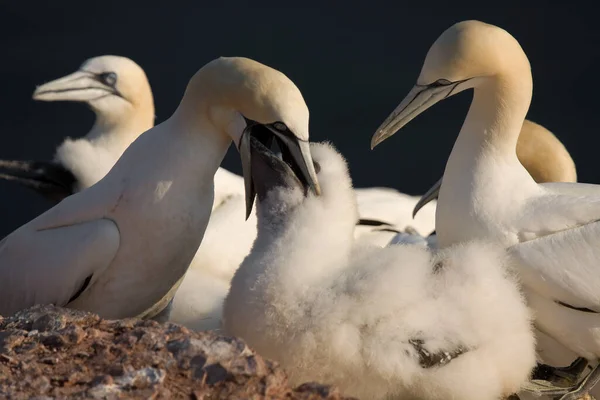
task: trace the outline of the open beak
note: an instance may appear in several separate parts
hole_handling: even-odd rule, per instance
[[[467,88],[463,83],[469,80],[462,80],[455,82],[448,82],[448,84],[415,85],[404,99],[379,127],[373,136],[371,142],[371,149],[390,137],[420,114],[438,102]]]
[[[249,135],[250,139],[251,168],[253,185],[257,196],[260,200],[264,199],[270,189],[277,187],[285,187],[289,188],[298,187],[304,187],[306,193],[308,187],[303,184],[289,165],[280,158],[272,151],[264,145],[256,138]]]
[[[250,215],[256,194],[253,180],[252,167],[252,160],[251,137],[255,138],[268,148],[272,145],[273,139],[277,140],[282,156],[283,161],[288,165],[305,187],[309,187],[316,195],[320,195],[321,192],[311,156],[309,142],[299,139],[289,130],[283,133],[267,125],[260,124],[251,120],[247,120],[247,126],[242,134],[238,148],[240,154],[245,185],[246,199],[246,219]]]
[[[47,101],[74,101],[85,102],[95,100],[110,95],[120,95],[114,88],[103,83],[97,79],[95,74],[85,71],[77,71],[71,74],[44,84],[37,87],[32,96],[34,100]]]
[[[441,186],[443,178],[440,178],[419,200],[416,204],[413,210],[412,216],[413,220],[419,210],[427,204],[433,200],[438,198],[439,193]]]

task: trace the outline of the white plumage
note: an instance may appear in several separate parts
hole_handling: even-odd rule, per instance
[[[87,103],[95,113],[96,119],[92,128],[84,137],[75,139],[67,138],[56,150],[54,158],[51,162],[26,162],[0,161],[0,178],[9,179],[31,187],[57,202],[67,196],[92,186],[106,175],[129,145],[142,133],[154,126],[154,106],[151,88],[143,69],[133,61],[124,57],[107,55],[87,59],[76,72],[39,86],[33,95],[34,99],[42,101],[70,101]],[[220,167],[214,175],[214,200],[211,215],[203,240],[173,301],[170,320],[196,330],[217,329],[220,325],[220,315],[231,277],[250,250],[256,235],[256,216],[254,210],[248,219],[244,221],[244,182],[242,177]],[[375,226],[357,224],[356,235],[383,246],[399,230],[412,223],[410,213],[417,199],[388,188],[357,189],[361,214],[379,224]],[[424,210],[413,225],[424,232],[431,231],[434,221],[434,205]]]
[[[300,183],[279,160],[274,168],[265,163],[253,166],[258,195],[258,236],[251,252],[234,276],[224,309],[224,328],[227,333],[241,337],[261,354],[280,362],[289,373],[293,384],[313,380],[337,384],[345,394],[360,398],[437,399],[498,399],[517,391],[535,364],[534,342],[527,308],[515,283],[508,272],[505,253],[499,247],[477,242],[455,246],[434,255],[420,246],[395,246],[384,248],[356,243],[353,239],[354,223],[358,214],[355,198],[345,161],[330,145],[312,144],[311,148],[322,190],[321,196],[305,195]]]
[[[520,278],[524,286],[529,303],[535,311],[537,327],[579,355],[595,362],[600,356],[600,275],[598,271],[600,229],[597,222],[600,217],[600,186],[576,183],[536,183],[519,162],[515,151],[520,129],[531,101],[532,79],[529,61],[518,42],[507,32],[497,27],[476,21],[467,21],[456,24],[444,32],[430,48],[416,86],[374,135],[372,143],[376,145],[394,133],[425,109],[450,95],[470,88],[474,89],[473,102],[447,163],[436,211],[436,229],[440,246],[444,247],[475,238],[487,238],[509,248],[513,262],[517,263]],[[586,383],[576,391],[565,395],[562,399],[578,399],[600,380],[600,369],[595,368]]]
[[[106,176],[93,186],[66,198],[59,204],[7,236],[0,244],[0,315],[8,315],[37,303],[52,303],[92,311],[106,318],[153,317],[167,306],[200,245],[213,206],[213,177],[232,140],[242,147],[244,134],[250,135],[256,128],[271,133],[274,125],[287,127],[286,144],[294,156],[293,162],[306,173],[305,179],[318,189],[306,142],[308,138],[308,111],[301,94],[294,84],[280,72],[251,60],[242,58],[220,58],[201,68],[190,81],[180,105],[171,118],[142,134],[127,150]],[[244,148],[239,149],[244,161],[249,156]]]
[[[87,59],[76,72],[37,87],[33,95],[34,99],[42,101],[65,101],[84,102],[93,110],[96,116],[93,127],[84,137],[75,139],[67,138],[57,148],[52,162],[35,161],[0,161],[0,178],[13,180],[32,188],[49,198],[57,202],[77,191],[90,187],[106,175],[130,144],[143,132],[154,126],[154,106],[152,93],[146,76],[142,68],[129,58],[108,55]]]

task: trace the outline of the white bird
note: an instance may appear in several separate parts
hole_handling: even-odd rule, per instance
[[[0,160],[0,179],[11,180],[31,188],[56,203],[68,196],[91,186],[105,176],[125,150],[139,135],[154,126],[155,114],[152,91],[144,70],[132,60],[121,56],[105,55],[86,60],[76,72],[37,87],[33,95],[34,99],[42,101],[69,101],[86,103],[94,112],[96,117],[94,125],[84,137],[76,139],[67,138],[57,149],[52,161],[26,161]],[[219,328],[222,303],[227,293],[231,277],[250,250],[256,235],[256,217],[254,212],[244,221],[244,181],[242,177],[220,167],[214,177],[214,200],[211,215],[203,240],[173,301],[170,319],[195,330],[213,330]],[[387,188],[357,189],[360,207],[366,217],[357,224],[356,234],[372,241],[379,240],[383,246],[403,226],[398,220],[406,221],[410,220],[410,210],[418,199]],[[425,231],[434,224],[434,208],[426,208],[415,225],[420,228],[419,221],[424,220]],[[397,212],[401,204],[402,213]]]
[[[262,355],[277,361],[286,369],[293,384],[315,380],[338,385],[345,395],[366,398],[493,400],[517,391],[535,364],[534,341],[529,313],[516,283],[506,269],[505,252],[499,247],[477,242],[456,246],[433,255],[420,246],[396,246],[384,248],[354,242],[353,235],[357,207],[346,163],[329,144],[310,144],[322,192],[318,197],[310,194],[288,166],[257,141],[253,141],[252,171],[257,194],[258,235],[251,252],[234,276],[224,309],[224,332],[242,338]]]
[[[395,190],[387,188],[377,188],[355,189],[359,207],[360,221],[355,232],[355,237],[362,237],[372,243],[380,245],[407,243],[427,245],[436,243],[435,236],[430,235],[435,225],[435,203],[428,204],[437,198],[436,186],[442,185],[440,180],[420,198],[403,194]],[[562,143],[548,130],[542,126],[526,119],[523,124],[517,145],[517,156],[523,165],[537,182],[575,182],[577,178],[575,165],[570,155]],[[416,213],[422,209],[421,213]]]
[[[576,166],[570,154],[563,144],[551,131],[536,123],[526,119],[523,124],[517,144],[516,154],[518,159],[535,181],[539,183],[550,182],[577,182]],[[425,238],[415,231],[398,232],[390,241],[389,244],[412,243],[437,247],[437,240],[434,233]],[[442,180],[441,177],[417,202],[412,212],[414,217],[418,216],[419,211],[433,201],[437,199]],[[428,208],[427,213],[427,219],[432,211]],[[432,212],[435,214],[435,207]]]
[[[550,131],[542,126],[525,118],[517,142],[516,153],[518,160],[537,183],[556,182],[577,182],[576,166],[570,154],[562,142]],[[413,216],[418,215],[419,210],[433,200],[437,199],[442,180],[441,177],[419,200],[413,210]]]
[[[309,150],[308,137],[308,110],[299,90],[284,74],[252,60],[234,57],[214,60],[203,67],[191,79],[179,106],[170,118],[139,136],[129,147],[106,176],[93,186],[66,198],[59,204],[7,236],[0,243],[0,315],[8,315],[34,304],[52,303],[91,311],[107,318],[139,317],[150,318],[162,311],[172,298],[200,244],[210,215],[213,202],[213,178],[232,140],[238,145],[248,187],[246,204],[251,207],[254,196],[251,186],[249,140],[254,134],[266,143],[276,139],[286,159],[312,191],[320,193]]]
[[[518,159],[535,181],[539,183],[552,182],[577,182],[577,176],[575,163],[566,148],[554,134],[544,127],[529,120],[525,120],[518,139],[516,153]],[[536,349],[540,361],[552,365],[565,365],[577,358],[577,354],[571,351],[546,334],[536,329]],[[432,235],[425,239],[415,234],[411,235],[399,233],[389,244],[402,243],[409,241],[416,242],[421,238],[421,244],[435,248],[437,244],[436,237]],[[432,199],[437,199],[442,180],[441,178],[423,196],[415,208],[414,213],[418,212],[421,207]],[[582,370],[585,366],[584,359],[578,359],[572,370]],[[600,397],[600,387],[596,387],[590,393],[595,397]],[[527,393],[519,393],[521,400],[532,396]]]
[[[57,148],[53,161],[0,161],[0,179],[14,180],[37,191],[46,197],[57,202],[70,195],[91,186],[106,175],[130,144],[143,132],[154,126],[154,106],[152,93],[146,75],[141,67],[128,58],[109,55],[87,59],[76,72],[37,87],[33,95],[34,99],[44,101],[66,101],[85,102],[94,112],[96,116],[93,127],[83,138],[75,139],[68,138]]]
[[[518,41],[501,28],[476,21],[467,21],[456,24],[444,32],[430,48],[415,87],[379,128],[372,138],[372,147],[389,137],[422,112],[437,102],[463,90],[474,88],[473,101],[446,165],[436,211],[436,233],[441,248],[476,238],[486,238],[500,243],[510,249],[513,261],[518,264],[519,277],[525,289],[529,304],[534,309],[537,328],[552,337],[572,351],[592,362],[597,362],[600,354],[600,276],[598,267],[600,232],[600,186],[580,183],[536,183],[516,157],[516,149],[519,133],[530,104],[532,93],[532,78],[530,64]],[[564,395],[562,399],[576,399],[587,393],[600,379],[600,369],[596,366],[576,390]],[[566,390],[551,391],[547,394],[561,394]]]

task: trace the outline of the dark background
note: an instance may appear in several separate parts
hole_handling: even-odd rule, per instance
[[[74,72],[85,59],[110,53],[131,58],[146,70],[155,98],[157,124],[169,117],[178,104],[189,78],[204,64],[219,56],[247,56],[282,71],[299,86],[311,111],[311,140],[332,140],[349,161],[356,186],[388,185],[411,194],[423,193],[441,174],[468,107],[472,92],[460,94],[429,110],[376,150],[369,151],[370,138],[376,128],[414,84],[428,48],[443,30],[458,21],[474,18],[503,27],[518,39],[531,61],[534,79],[534,96],[528,117],[550,129],[566,144],[578,167],[579,181],[600,183],[596,154],[600,141],[597,127],[600,48],[600,31],[595,2],[500,2],[466,2],[442,0],[381,2],[321,1],[321,7],[303,2],[264,2],[239,0],[222,2],[188,1],[6,1],[0,2],[0,135],[0,159],[51,159],[55,148],[65,136],[83,136],[93,124],[93,113],[82,104],[34,102],[30,97],[36,85]],[[10,183],[0,182],[1,211],[0,232],[2,236],[44,211],[50,205],[34,193]],[[233,147],[222,166],[239,173],[241,164]]]

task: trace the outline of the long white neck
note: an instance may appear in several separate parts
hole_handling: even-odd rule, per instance
[[[487,207],[494,207],[494,213],[501,213],[504,208],[513,206],[533,191],[538,190],[536,184],[518,160],[516,153],[516,147],[521,128],[530,104],[532,91],[532,80],[529,68],[516,68],[494,76],[479,79],[474,89],[474,95],[469,111],[447,162],[436,212],[436,229],[441,246],[446,246],[461,240],[470,240],[478,228],[460,230],[461,224],[467,223],[484,226],[489,213]]]
[[[209,184],[211,193],[214,175],[224,157],[231,142],[229,137],[217,131],[207,119],[198,116],[190,120],[187,115],[178,109],[169,119],[149,130],[133,142],[116,164],[114,169],[126,169],[125,173],[133,180],[147,181],[178,182],[178,189],[183,193],[187,192],[200,196],[199,190],[204,190]]]

